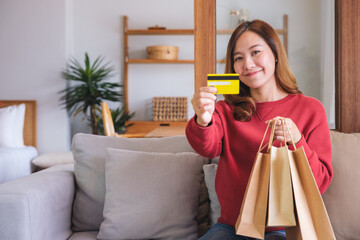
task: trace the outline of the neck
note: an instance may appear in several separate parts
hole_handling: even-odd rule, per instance
[[[250,92],[251,96],[255,102],[268,102],[277,101],[282,99],[286,97],[288,94],[283,91],[276,86],[275,87],[265,88],[254,89],[250,89]]]

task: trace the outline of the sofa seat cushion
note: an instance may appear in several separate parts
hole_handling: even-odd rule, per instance
[[[179,136],[160,138],[131,138],[111,137],[99,136],[88,134],[79,133],[74,136],[72,147],[74,159],[74,171],[77,185],[76,194],[73,207],[72,228],[74,232],[81,231],[98,231],[103,219],[103,212],[105,196],[105,168],[106,148],[124,149],[136,151],[172,153],[185,152],[194,152],[187,140],[185,136]],[[207,158],[203,158],[204,163],[210,162]],[[206,201],[201,201],[205,203]]]
[[[190,240],[197,239],[197,227],[196,218],[203,162],[203,158],[197,154],[189,152],[177,153],[161,153],[134,151],[108,148],[106,160],[106,191],[104,211],[104,220],[101,225],[98,239],[167,239]]]
[[[90,231],[86,232],[77,232],[73,233],[69,239],[67,240],[95,240],[97,239],[98,231]]]
[[[323,199],[335,233],[337,240],[358,239],[360,235],[360,230],[359,226],[360,220],[360,206],[357,202],[360,198],[360,192],[357,188],[357,183],[360,177],[360,133],[350,134],[342,133],[334,131],[330,131],[331,136],[332,150],[333,179],[328,189],[323,195]]]

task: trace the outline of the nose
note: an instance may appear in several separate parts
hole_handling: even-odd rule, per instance
[[[244,60],[244,66],[245,70],[250,70],[255,67],[255,64],[252,58],[250,57],[245,57]]]

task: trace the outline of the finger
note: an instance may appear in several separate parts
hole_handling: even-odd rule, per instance
[[[200,87],[199,91],[201,92],[216,93],[217,91],[217,89],[215,87],[211,86],[209,87]]]
[[[214,101],[210,99],[206,98],[201,98],[196,101],[195,102],[195,106],[198,108],[200,108],[204,106],[205,105],[209,104],[214,105]]]
[[[211,93],[201,92],[197,92],[199,93],[195,93],[191,101],[192,103],[196,102],[200,99],[205,98],[210,99],[215,102],[217,99],[216,95],[215,95]]]
[[[281,122],[282,117],[278,116],[277,117],[270,119],[264,122],[267,124],[269,121],[274,121],[276,126],[283,124]]]
[[[275,121],[276,126],[280,126],[281,127],[283,123],[282,124],[283,118],[279,117],[278,117],[274,119]]]
[[[203,92],[199,92],[198,97],[203,98],[209,98],[215,101],[217,99],[216,95],[212,94],[213,93]]]
[[[284,121],[285,119],[285,129],[287,125],[287,128],[289,128],[291,132],[292,127],[294,126],[294,122],[289,118],[285,118]]]
[[[212,104],[209,104],[205,105],[201,108],[204,110],[208,112],[211,112],[214,108]]]
[[[280,136],[276,136],[275,139],[281,142],[284,142],[284,137],[279,135]]]
[[[280,130],[275,130],[274,133],[275,136],[284,136],[284,131],[283,131],[279,129]]]
[[[290,134],[287,128],[282,126],[276,126],[274,132],[275,134],[279,135],[283,135],[285,134],[286,136],[290,136]]]
[[[275,129],[275,133],[278,133],[278,135],[284,135],[284,134],[288,136],[289,134],[288,129],[285,127],[281,125],[280,126],[276,126]]]

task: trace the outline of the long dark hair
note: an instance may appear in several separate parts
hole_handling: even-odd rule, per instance
[[[271,49],[276,59],[275,74],[276,84],[285,92],[291,94],[297,94],[302,92],[298,88],[296,79],[290,70],[286,53],[282,43],[277,33],[270,25],[263,21],[259,20],[255,20],[251,21],[248,21],[241,24],[235,29],[230,39],[228,44],[226,58],[225,73],[235,73],[234,67],[234,52],[236,43],[240,36],[246,31],[251,31],[257,34],[264,39]],[[234,118],[239,121],[250,121],[256,109],[254,100],[250,97],[250,88],[240,81],[240,93],[236,95],[224,95],[225,101],[230,105],[235,105],[234,114]]]

